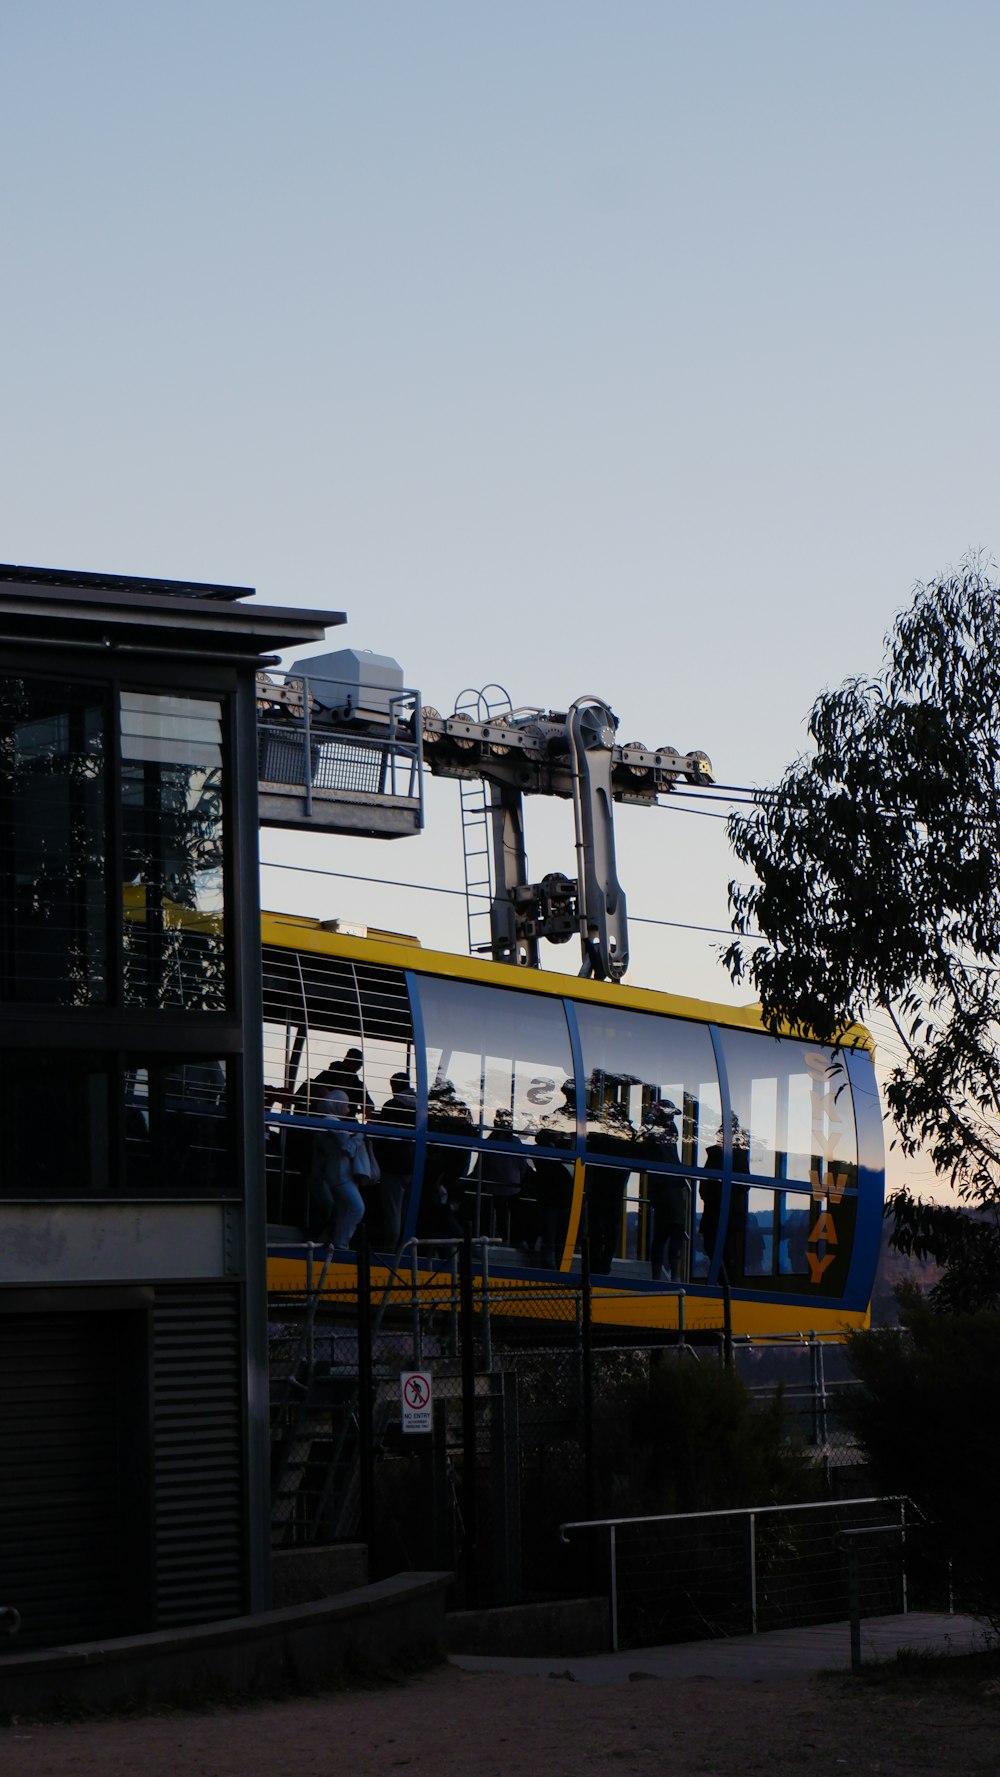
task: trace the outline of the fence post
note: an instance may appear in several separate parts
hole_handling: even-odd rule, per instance
[[[445,1399],[435,1398],[433,1405],[433,1434],[430,1440],[430,1455],[432,1498],[432,1510],[430,1520],[433,1527],[433,1563],[444,1569],[454,1569],[456,1556],[454,1497],[449,1483],[448,1460],[448,1418],[447,1405]],[[418,1439],[422,1444],[428,1440]]]
[[[479,1565],[476,1454],[476,1406],[475,1329],[473,1307],[471,1231],[466,1227],[462,1240],[460,1274],[461,1350],[463,1446],[462,1512],[463,1516],[466,1608],[476,1609],[479,1601]]]
[[[492,1347],[489,1279],[489,1248],[487,1239],[481,1241],[482,1289],[482,1307],[481,1311],[483,1355],[481,1367],[488,1372],[492,1370]]]
[[[824,1350],[814,1329],[809,1333],[810,1377],[812,1396],[812,1441],[815,1447],[826,1445],[828,1432]]]
[[[305,813],[308,818],[312,816],[312,772],[311,749],[311,722],[309,681],[304,676],[302,680],[303,708],[303,718]]]
[[[748,1516],[750,1590],[751,1632],[755,1635],[758,1631],[758,1612],[757,1589],[756,1556],[756,1514],[751,1510]]]
[[[519,1601],[522,1589],[521,1567],[518,1371],[511,1369],[490,1376],[490,1453],[492,1484],[493,1568],[496,1591],[493,1602],[512,1604]]]
[[[310,1239],[306,1246],[306,1301],[307,1323],[307,1343],[306,1356],[309,1380],[313,1377],[315,1365],[315,1322],[311,1310],[314,1292],[314,1243]]]
[[[453,1359],[459,1356],[459,1309],[460,1305],[459,1282],[459,1249],[454,1245],[450,1248],[449,1269],[450,1288],[449,1303],[449,1354]],[[471,1318],[469,1324],[469,1337],[473,1337]]]
[[[609,1526],[609,1557],[612,1652],[619,1652],[618,1611],[616,1525]]]
[[[581,1289],[583,1386],[582,1399],[584,1445],[586,1515],[590,1518],[595,1517],[595,1493],[593,1415],[592,1291],[591,1282],[589,1235],[586,1198],[581,1217]]]
[[[414,1368],[423,1369],[422,1339],[422,1328],[420,1314],[419,1291],[418,1251],[415,1239],[411,1246],[411,1300],[412,1322],[412,1355]]]
[[[852,1672],[858,1673],[862,1667],[861,1646],[861,1612],[859,1555],[855,1542],[849,1541],[847,1545],[848,1573],[848,1590],[850,1625],[851,1657]]]
[[[375,1572],[377,1568],[373,1546],[375,1533],[374,1478],[373,1373],[370,1257],[367,1231],[363,1220],[358,1231],[357,1270],[358,1395],[359,1399],[359,1465],[360,1507],[362,1539],[368,1548],[369,1570]]]
[[[907,1568],[906,1502],[904,1497],[900,1502],[901,1561],[902,1607],[902,1614],[908,1614],[909,1606],[909,1598]]]

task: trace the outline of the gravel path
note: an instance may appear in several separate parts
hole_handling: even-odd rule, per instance
[[[615,1777],[783,1777],[808,1772],[810,1777],[920,1777],[997,1777],[1000,1764],[1000,1680],[966,1701],[931,1690],[924,1695],[901,1695],[841,1677],[748,1682],[725,1679],[654,1679],[587,1687],[563,1678],[465,1672],[448,1665],[401,1685],[261,1705],[68,1724],[17,1723],[0,1731],[1,1777],[248,1777],[435,1777],[584,1777],[593,1770]]]

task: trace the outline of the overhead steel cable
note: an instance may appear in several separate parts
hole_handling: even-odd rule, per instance
[[[323,877],[367,883],[376,886],[387,886],[397,889],[451,896],[466,899],[466,890],[438,885],[382,878],[365,874],[344,872],[267,860],[262,858],[260,862],[262,868],[275,869]],[[698,932],[730,938],[734,936],[732,929],[630,914],[630,920],[636,923]],[[753,941],[760,935],[750,933],[745,935]],[[484,895],[478,895],[479,899],[490,899]]]

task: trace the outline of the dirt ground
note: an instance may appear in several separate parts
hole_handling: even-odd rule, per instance
[[[634,1777],[789,1777],[793,1774],[910,1777],[921,1772],[966,1777],[1000,1773],[1000,1681],[993,1681],[964,1699],[933,1689],[898,1692],[842,1676],[749,1683],[710,1679],[654,1679],[587,1687],[566,1679],[465,1672],[446,1666],[398,1685],[260,1705],[77,1723],[17,1723],[0,1731],[1,1777],[257,1777],[365,1777],[400,1772],[411,1777],[585,1777],[590,1770]]]

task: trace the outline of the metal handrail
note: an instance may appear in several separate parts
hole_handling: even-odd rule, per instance
[[[681,1513],[671,1513],[573,1521],[568,1521],[560,1526],[560,1540],[569,1541],[563,1533],[570,1530],[608,1527],[648,1523],[675,1522],[694,1519],[730,1517],[753,1514],[757,1516],[795,1511],[812,1511],[834,1507],[894,1503],[908,1497],[892,1495],[804,1502],[794,1504],[722,1509]]]
[[[667,1513],[569,1521],[559,1526],[559,1540],[568,1544],[570,1531],[607,1529],[609,1541],[609,1582],[612,1643],[612,1651],[619,1652],[619,1621],[617,1555],[617,1530],[621,1527],[725,1518],[730,1519],[746,1518],[750,1564],[750,1601],[752,1633],[757,1634],[756,1518],[779,1513],[827,1511],[849,1507],[898,1504],[904,1521],[908,1496],[866,1496],[852,1499],[815,1501],[792,1504],[715,1510],[702,1512]]]
[[[302,765],[293,778],[263,779],[303,791],[307,814],[312,812],[314,789],[339,787],[316,782],[317,763],[323,750],[333,747],[345,750],[345,762],[352,751],[372,758],[372,781],[366,793],[418,803],[418,823],[423,828],[423,762],[422,701],[420,691],[406,687],[387,695],[387,721],[375,730],[352,727],[351,723],[326,723],[316,715],[310,685],[329,683],[318,675],[303,675],[258,695],[257,727],[259,736],[273,736],[276,741],[297,735],[302,745],[284,764],[287,769],[293,758]],[[397,783],[397,771],[405,771],[409,783],[404,787]],[[290,682],[301,688],[296,695],[289,696]],[[358,690],[369,688],[362,682]]]
[[[848,1557],[848,1590],[852,1672],[860,1672],[862,1664],[861,1643],[861,1596],[859,1551],[855,1545],[856,1539],[891,1534],[900,1536],[903,1553],[902,1584],[903,1614],[908,1614],[909,1605],[905,1562],[906,1522],[906,1499],[900,1502],[900,1523],[861,1527],[840,1532],[836,1538],[836,1544]]]

